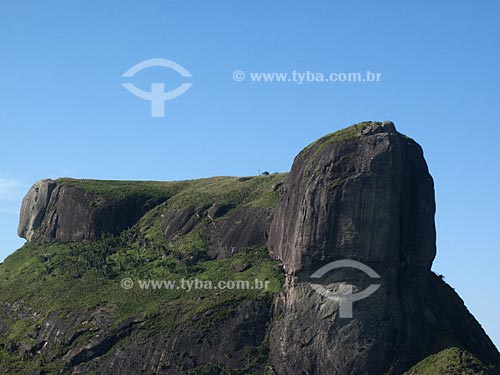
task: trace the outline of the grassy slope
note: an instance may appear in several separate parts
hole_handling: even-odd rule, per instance
[[[29,337],[52,311],[63,311],[69,309],[86,311],[101,306],[111,306],[116,324],[141,313],[153,318],[162,306],[173,303],[182,307],[185,320],[191,315],[215,308],[223,314],[227,307],[246,298],[254,299],[277,292],[281,287],[283,279],[275,261],[270,259],[265,248],[251,248],[243,250],[230,259],[193,261],[190,256],[203,250],[205,244],[200,233],[192,232],[185,236],[177,236],[175,241],[167,244],[162,235],[161,227],[163,214],[174,208],[181,208],[193,205],[199,207],[216,204],[230,204],[235,206],[272,207],[277,203],[279,195],[271,186],[284,180],[285,173],[244,179],[229,177],[219,177],[199,180],[176,182],[130,182],[126,181],[58,180],[61,184],[69,184],[106,199],[124,199],[129,194],[145,195],[154,199],[163,198],[168,200],[145,215],[140,222],[117,237],[107,237],[92,243],[44,244],[28,243],[9,257],[0,266],[0,302],[14,303],[18,301],[37,314],[31,318],[15,322],[10,316],[0,317],[10,324],[7,333],[0,338],[0,366],[21,373],[41,365],[35,361],[22,361],[16,350],[3,350],[34,341]],[[136,285],[131,291],[120,288],[120,282],[125,276],[137,280],[153,279],[166,280],[195,279],[216,281],[223,280],[270,280],[269,290],[196,290],[188,292],[180,290],[142,290]],[[165,321],[163,316],[161,325],[166,330],[183,323]]]
[[[57,180],[58,184],[73,186],[92,194],[109,200],[120,199],[135,195],[147,196],[153,199],[170,199],[171,206],[179,208],[191,205],[199,206],[216,203],[221,204],[230,203],[236,205],[252,205],[260,207],[272,207],[276,206],[278,195],[271,189],[274,184],[282,182],[287,173],[259,176],[239,178],[235,177],[215,177],[202,179],[170,182],[140,181],[98,180],[82,180],[63,178]]]
[[[426,358],[414,366],[403,375],[499,375],[499,370],[484,364],[472,354],[458,347],[451,347]]]
[[[326,135],[306,146],[303,151],[305,151],[315,147],[316,151],[314,152],[319,152],[322,148],[329,144],[333,143],[349,141],[354,140],[361,137],[361,133],[363,129],[373,122],[371,121],[366,121],[364,122],[358,123]]]

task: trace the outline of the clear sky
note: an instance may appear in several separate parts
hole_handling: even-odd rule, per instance
[[[500,283],[500,143],[500,1],[490,0],[475,2],[460,0],[407,2],[397,1],[204,1],[38,1],[4,0],[0,8],[0,130],[0,261],[24,243],[16,235],[19,208],[23,195],[37,179],[63,177],[111,179],[175,180],[221,175],[256,175],[259,170],[288,171],[297,152],[316,138],[350,124],[366,120],[393,120],[400,131],[416,139],[422,145],[435,182],[437,203],[438,254],[434,266],[459,293],[498,346],[500,342],[500,305],[498,287]],[[343,82],[275,83],[235,82],[232,76],[234,70],[250,72],[381,72],[380,83]],[[165,82],[167,91],[186,81],[194,84],[184,95],[166,102],[165,118],[151,118],[149,102],[135,97],[121,85],[128,80],[146,90],[152,82]],[[121,75],[136,63],[151,58],[165,58],[179,63],[193,75],[187,79],[167,68],[150,68],[127,80]]]

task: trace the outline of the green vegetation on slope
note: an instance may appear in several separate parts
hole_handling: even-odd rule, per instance
[[[165,242],[162,227],[162,220],[171,210],[182,209],[193,206],[199,208],[203,207],[207,208],[214,204],[223,205],[234,208],[239,207],[262,208],[274,208],[278,203],[280,194],[278,189],[272,189],[275,185],[283,183],[288,173],[281,174],[272,174],[268,176],[244,177],[240,178],[234,177],[217,177],[192,181],[182,190],[165,202],[146,213],[139,224],[140,231],[145,239],[156,243]],[[196,243],[199,247],[203,245],[198,232],[196,230],[186,235],[178,236],[173,243],[166,244],[170,248],[182,251],[187,245],[193,251]],[[206,223],[209,218],[203,218],[201,222]]]
[[[75,179],[67,178],[61,178],[56,180],[57,184],[76,187],[94,195],[100,196],[106,199],[122,199],[134,196],[145,196],[158,199],[162,198],[167,199],[176,194],[188,185],[190,181],[176,181],[168,182],[146,181],[131,181],[109,180]]]
[[[159,182],[155,181],[133,181],[78,179],[62,178],[55,180],[58,184],[76,187],[94,195],[100,196],[106,199],[121,199],[136,195],[149,196],[153,198],[171,198],[177,196],[176,200],[179,204],[183,203],[193,205],[204,202],[204,199],[211,198],[212,201],[223,200],[233,203],[238,204],[245,200],[260,199],[273,184],[282,182],[287,173],[277,173],[263,176],[243,177],[216,177],[192,180]]]
[[[414,366],[403,375],[498,375],[499,371],[490,366],[483,363],[472,354],[458,347],[450,347],[436,354],[429,356]]]
[[[75,187],[93,195],[109,200],[118,200],[138,196],[148,197],[152,200],[170,200],[169,206],[173,208],[181,208],[189,206],[201,206],[216,203],[220,204],[247,205],[258,207],[274,207],[278,201],[279,194],[272,189],[273,185],[282,183],[288,173],[275,173],[270,175],[247,177],[216,177],[193,180],[165,182],[145,181],[96,180],[63,178],[56,180],[58,184]]]
[[[354,140],[361,137],[361,133],[364,128],[373,123],[372,121],[366,121],[364,122],[358,123],[326,135],[317,140],[305,147],[303,151],[315,148],[315,152],[319,152],[322,148],[329,144]]]
[[[137,243],[125,243],[127,233],[118,238],[108,238],[95,243],[81,244],[26,245],[8,258],[0,267],[0,291],[3,303],[14,304],[21,302],[24,309],[34,312],[32,316],[17,321],[10,316],[0,316],[0,320],[10,323],[7,333],[0,338],[0,362],[21,374],[32,366],[38,367],[43,359],[24,361],[17,352],[18,345],[32,346],[34,334],[52,311],[90,311],[100,307],[110,308],[116,327],[128,319],[138,316],[148,317],[149,323],[164,332],[174,331],[186,324],[192,324],[190,317],[211,310],[215,311],[210,320],[201,321],[207,327],[231,313],[237,305],[246,299],[256,299],[279,291],[283,282],[281,272],[274,261],[270,259],[265,248],[248,248],[228,259],[191,261],[188,253],[182,254],[171,252],[152,257],[153,253],[160,250],[154,247],[150,250],[138,249]],[[156,280],[174,280],[178,286],[182,278],[192,283],[195,279],[201,282],[209,281],[214,285],[220,281],[239,280],[246,281],[253,286],[256,279],[270,282],[267,289],[238,290],[234,289],[195,289],[191,290],[140,288],[139,281]],[[182,317],[165,315],[155,318],[164,306],[170,304],[182,310]],[[125,278],[131,278],[135,283],[133,288],[128,290],[121,288],[120,281]],[[75,341],[71,347],[80,344]],[[13,348],[6,351],[1,348]]]
[[[270,208],[278,204],[279,192],[272,186],[283,182],[286,174],[273,175],[244,178],[222,177],[180,182],[151,182],[105,181],[60,179],[57,183],[70,185],[105,199],[123,199],[137,195],[165,201],[147,213],[136,225],[117,236],[106,236],[96,242],[39,244],[28,243],[0,264],[0,321],[7,323],[7,333],[0,335],[0,370],[8,369],[13,373],[26,373],[33,369],[43,368],[46,373],[58,373],[62,365],[40,356],[33,358],[19,355],[20,347],[32,347],[36,333],[50,314],[56,311],[63,315],[75,311],[89,312],[99,308],[110,309],[115,327],[139,315],[145,317],[150,329],[173,332],[185,325],[193,324],[191,317],[211,311],[210,319],[200,320],[201,331],[230,315],[239,304],[246,300],[256,301],[264,298],[270,302],[270,296],[280,290],[283,282],[281,270],[269,256],[266,248],[258,247],[240,249],[232,258],[212,260],[206,256],[207,244],[200,229],[177,235],[173,241],[166,242],[162,228],[165,214],[171,210],[189,207],[209,207],[216,203],[233,207]],[[268,282],[268,289],[195,289],[188,291],[181,289],[140,289],[139,280],[175,280],[178,284],[182,279],[216,283],[220,281],[239,280],[254,285],[255,279]],[[68,350],[82,344],[88,338],[85,333],[63,350]],[[120,283],[123,278],[131,278],[135,283],[132,289],[123,289]],[[22,305],[23,316],[5,312],[17,304]],[[180,311],[181,315],[165,313],[165,306],[173,306],[172,311]],[[253,366],[254,355],[248,366]],[[201,222],[210,220],[204,216]],[[145,325],[144,332],[149,332]]]

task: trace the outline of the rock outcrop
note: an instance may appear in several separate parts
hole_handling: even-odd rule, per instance
[[[399,374],[420,359],[456,341],[488,360],[498,360],[498,353],[492,343],[452,291],[448,290],[450,312],[442,310],[442,296],[436,294],[437,284],[442,283],[431,274],[431,265],[436,253],[434,216],[435,208],[433,183],[420,147],[416,142],[398,133],[391,122],[378,123],[364,123],[323,138],[301,152],[296,158],[284,186],[284,194],[276,210],[270,231],[269,251],[283,263],[287,279],[283,292],[276,299],[276,314],[270,338],[271,356],[270,362],[276,374]],[[340,290],[347,282],[354,285],[354,293],[375,282],[382,286],[367,298],[354,303],[352,319],[339,316],[339,299],[323,297],[310,287],[319,281],[310,277],[317,270],[331,262],[343,259],[355,260],[369,266],[380,275],[380,280],[372,280],[360,271],[344,268],[325,275],[319,282],[328,290]],[[474,327],[475,339],[461,333],[465,322]],[[479,340],[484,345],[479,351],[476,344]]]
[[[37,237],[37,229],[41,227],[46,214],[53,191],[56,185],[55,181],[49,179],[45,179],[37,182],[33,185],[23,200],[20,215],[20,221],[18,231],[19,236],[30,241]]]
[[[18,232],[19,236],[33,242],[54,242],[90,241],[100,239],[103,234],[117,235],[123,230],[128,228],[135,223],[149,210],[163,201],[162,199],[152,199],[147,195],[133,195],[118,199],[107,199],[100,195],[87,192],[82,189],[49,179],[39,181],[32,186],[22,202]]]
[[[190,318],[189,323],[173,325],[168,329],[159,330],[155,327],[171,319],[172,312],[165,308],[153,317],[135,316],[117,325],[114,323],[110,307],[102,307],[88,311],[55,311],[46,318],[43,325],[36,331],[31,333],[32,339],[29,344],[24,342],[18,349],[21,356],[27,358],[34,358],[41,353],[48,354],[51,361],[58,360],[64,364],[65,371],[75,374],[185,374],[191,369],[199,367],[200,373],[219,373],[218,367],[232,368],[245,367],[249,360],[248,352],[261,343],[266,335],[266,325],[270,318],[270,297],[251,301],[237,301],[231,306],[220,306],[227,311],[224,319],[214,319],[218,311],[207,312]],[[77,341],[82,341],[62,356],[58,348],[68,347]],[[251,369],[255,374],[264,372],[263,363]],[[181,321],[183,312],[181,308],[174,307],[175,316]]]
[[[176,209],[169,211],[165,218],[162,226],[166,240],[170,241],[181,235],[186,235],[194,231],[202,232],[207,244],[207,255],[212,259],[218,259],[227,258],[242,249],[257,246],[265,246],[268,238],[268,231],[272,217],[272,208],[238,207],[234,209],[225,206],[221,208],[214,204],[210,208],[204,207],[197,208],[192,206],[182,209]]]

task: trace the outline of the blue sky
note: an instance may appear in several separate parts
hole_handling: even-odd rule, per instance
[[[438,2],[364,1],[353,2],[225,1],[210,2],[178,1],[117,2],[79,1],[6,1],[0,7],[1,84],[0,99],[0,260],[22,245],[16,234],[19,207],[24,193],[37,179],[67,176],[79,178],[164,180],[188,179],[218,175],[255,175],[259,170],[288,171],[297,152],[316,138],[350,124],[366,120],[393,120],[400,131],[416,139],[423,147],[436,186],[438,253],[434,266],[459,293],[499,347],[500,343],[500,305],[497,288],[500,283],[500,222],[500,144],[500,52],[499,1],[442,1]],[[151,118],[149,102],[137,98],[123,88],[122,74],[137,62],[156,57],[173,60],[191,72],[193,86],[183,95],[166,103],[165,118]],[[237,68],[246,72],[382,72],[380,83],[269,83],[235,82],[231,75]],[[137,74],[131,81],[145,90],[151,82],[165,82],[167,90],[175,88],[186,79],[164,68],[151,68]]]

